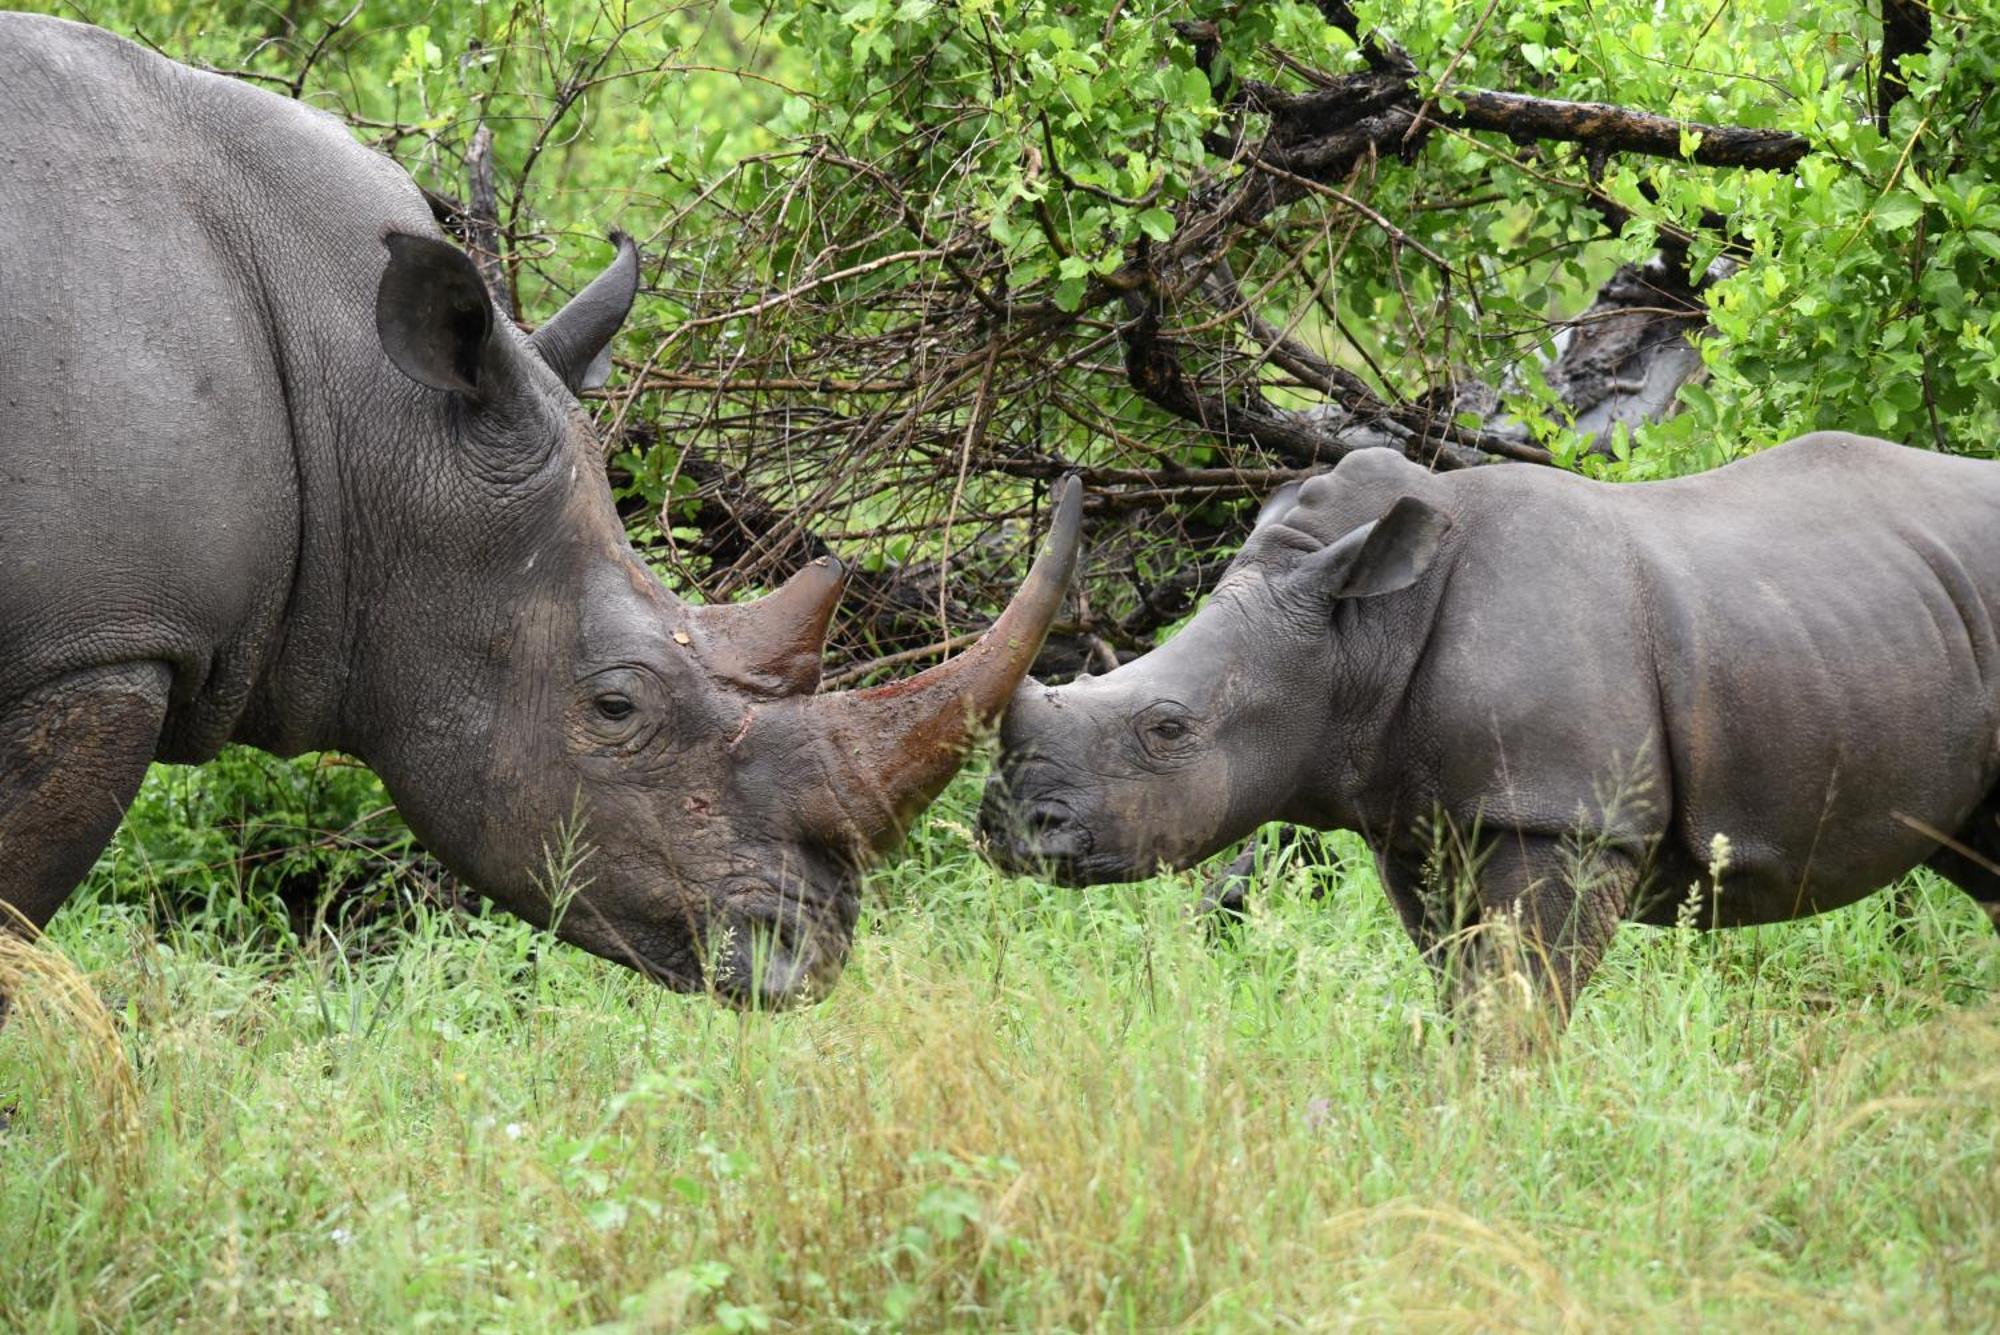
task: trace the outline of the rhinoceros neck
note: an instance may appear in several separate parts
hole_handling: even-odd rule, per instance
[[[278,737],[255,740],[287,749],[341,749],[393,771],[397,754],[451,753],[453,766],[480,769],[520,652],[520,622],[525,608],[573,606],[591,560],[604,558],[601,525],[578,524],[574,511],[591,509],[582,482],[602,482],[601,470],[587,477],[565,447],[519,463],[523,475],[499,480],[482,475],[463,403],[401,377],[384,363],[363,394],[299,412],[299,559],[281,639],[265,684]]]
[[[410,178],[315,114],[297,111],[239,150],[269,168],[256,187],[269,193],[257,212],[276,221],[280,240],[244,239],[249,288],[261,299],[288,430],[297,497],[290,586],[234,738],[287,755],[308,749],[351,749],[346,714],[378,623],[402,613],[394,594],[397,526],[424,523],[424,453],[436,460],[449,412],[443,397],[404,380],[382,353],[374,327],[374,288],[382,270],[384,230],[431,233],[435,226]]]
[[[273,642],[236,739],[282,754],[321,749],[357,750],[357,697],[367,693],[372,660],[395,642],[417,657],[454,639],[449,620],[420,625],[425,613],[402,585],[420,578],[419,557],[397,531],[402,524],[423,524],[422,487],[380,453],[408,447],[443,432],[421,425],[440,414],[388,378],[357,376],[351,366],[330,382],[324,372],[344,366],[339,347],[315,346],[322,338],[282,338],[298,502],[291,581]]]
[[[619,582],[646,578],[623,540],[593,447],[586,440],[558,450],[503,503],[479,492],[480,505],[463,504],[463,476],[454,462],[427,479],[405,472],[397,484],[423,500],[388,525],[360,524],[353,531],[368,547],[365,560],[353,552],[366,595],[352,598],[345,685],[329,743],[359,756],[382,777],[409,825],[456,873],[515,910],[535,916],[533,886],[522,878],[573,803],[559,746],[575,651],[590,590],[610,568]]]
[[[403,529],[450,529],[454,516],[442,513],[436,485],[452,409],[444,394],[412,384],[387,360],[374,327],[375,292],[386,257],[381,237],[389,230],[435,235],[435,225],[417,187],[399,167],[359,144],[332,118],[233,81],[215,80],[211,93],[236,109],[216,131],[225,205],[215,207],[207,226],[223,235],[247,296],[259,306],[284,416],[297,503],[283,607],[258,654],[259,668],[231,738],[282,754],[356,747],[357,696],[371,675],[369,660],[388,642],[405,643],[410,655],[451,642],[453,626],[403,586],[423,578]]]
[[[1318,828],[1356,830],[1366,835],[1393,827],[1432,798],[1412,788],[1412,774],[1431,772],[1411,762],[1430,745],[1428,711],[1416,690],[1460,548],[1449,538],[1434,567],[1420,584],[1395,594],[1343,604],[1336,615],[1334,666],[1325,685],[1324,723],[1319,743],[1285,818]]]

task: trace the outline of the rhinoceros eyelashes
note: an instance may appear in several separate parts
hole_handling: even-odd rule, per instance
[[[647,748],[671,721],[671,699],[662,683],[647,669],[622,665],[601,670],[579,682],[569,718],[574,744],[584,750],[604,754],[631,755]]]
[[[1170,764],[1186,759],[1198,749],[1197,725],[1193,715],[1180,703],[1168,699],[1152,703],[1138,713],[1133,722],[1134,731],[1141,749],[1149,759],[1163,764]]]
[[[450,244],[434,238],[391,232],[383,237],[391,256],[377,290],[376,327],[384,351],[401,372],[421,385],[471,396],[478,394],[488,380],[494,309],[483,281],[471,259]]]

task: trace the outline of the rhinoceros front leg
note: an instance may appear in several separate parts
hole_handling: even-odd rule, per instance
[[[1282,824],[1257,833],[1244,843],[1240,852],[1206,887],[1194,911],[1195,918],[1208,924],[1215,936],[1226,939],[1247,914],[1248,897],[1261,864],[1268,867],[1274,864],[1285,850],[1297,846],[1309,862],[1330,862],[1330,852],[1323,842],[1320,832],[1302,826]],[[1324,888],[1316,884],[1310,892],[1313,899],[1322,898]]]
[[[1637,863],[1626,853],[1585,837],[1556,838],[1509,831],[1484,844],[1471,876],[1476,911],[1463,928],[1430,945],[1426,954],[1440,970],[1445,1005],[1496,1036],[1503,1046],[1532,1047],[1544,1036],[1554,1037],[1566,1025],[1579,993],[1596,968],[1625,913],[1639,878]],[[1441,919],[1431,925],[1433,931],[1447,928]]]
[[[90,868],[123,817],[152,759],[167,707],[171,676],[163,664],[137,663],[90,669],[57,679],[0,708],[0,931],[24,918],[37,929],[44,925]]]
[[[1456,973],[1454,950],[1464,939],[1461,932],[1478,918],[1476,895],[1468,877],[1444,874],[1444,860],[1435,849],[1421,854],[1392,847],[1376,847],[1375,852],[1378,877],[1387,896],[1421,957],[1432,968],[1442,1000],[1449,1006],[1454,992],[1452,981]]]

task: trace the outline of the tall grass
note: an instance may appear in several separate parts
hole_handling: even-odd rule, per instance
[[[1588,1329],[1706,1324],[1979,1329],[2000,1324],[2000,947],[1977,907],[1946,885],[1920,879],[1907,920],[1878,902],[1787,928],[1714,935],[1626,930],[1556,1056],[1528,1070],[1493,1070],[1443,1034],[1428,980],[1360,859],[1330,869],[1291,867],[1228,946],[1187,921],[1188,879],[1078,894],[995,876],[969,850],[961,784],[904,863],[877,878],[852,967],[823,1006],[784,1016],[741,1016],[663,992],[509,921],[419,909],[393,951],[259,945],[102,898],[67,910],[47,947],[6,947],[0,981],[23,1000],[0,1052],[0,1328],[256,1327],[575,1329],[1295,1328]]]

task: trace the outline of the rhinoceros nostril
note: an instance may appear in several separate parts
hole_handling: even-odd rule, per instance
[[[989,804],[980,817],[985,855],[1004,870],[1032,873],[1050,873],[1089,853],[1095,842],[1091,831],[1065,802],[1049,799],[1033,799],[1016,803]]]
[[[1023,810],[1020,817],[1021,829],[1030,835],[1041,836],[1060,833],[1075,824],[1074,814],[1065,806],[1055,803],[1036,803]]]

